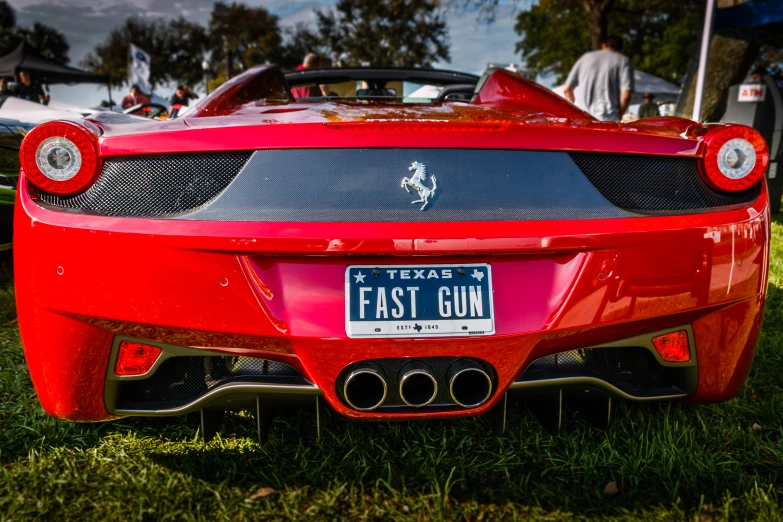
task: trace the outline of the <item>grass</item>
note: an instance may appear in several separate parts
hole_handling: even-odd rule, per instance
[[[311,410],[291,411],[275,418],[271,440],[263,448],[254,442],[253,420],[248,414],[229,415],[220,438],[203,445],[195,418],[131,419],[102,424],[75,424],[51,419],[41,411],[27,373],[15,319],[13,292],[8,273],[0,271],[0,427],[0,520],[484,520],[692,520],[702,522],[725,520],[782,520],[783,503],[783,220],[773,226],[773,254],[766,319],[756,358],[746,387],[739,397],[723,405],[619,405],[613,425],[606,432],[593,428],[574,412],[568,412],[561,435],[547,436],[529,413],[518,405],[510,407],[507,434],[500,439],[489,435],[490,425],[482,418],[440,422],[354,423],[328,412],[323,442],[315,442],[315,419]],[[603,489],[614,480],[620,493],[608,496]]]

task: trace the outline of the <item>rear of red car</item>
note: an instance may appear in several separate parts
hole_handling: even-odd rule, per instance
[[[51,136],[73,140],[86,166],[60,191],[32,133],[23,150],[23,174],[16,214],[15,260],[20,327],[33,382],[46,412],[64,419],[94,421],[125,415],[165,415],[324,399],[342,415],[359,418],[455,417],[497,411],[509,395],[532,395],[558,407],[570,393],[603,405],[610,399],[720,401],[735,396],[747,375],[759,332],[767,281],[769,222],[763,175],[767,152],[754,131],[741,127],[704,127],[673,119],[626,126],[543,115],[521,116],[498,105],[419,109],[416,117],[335,103],[318,105],[294,104],[158,123],[107,118],[64,130],[50,126]]]

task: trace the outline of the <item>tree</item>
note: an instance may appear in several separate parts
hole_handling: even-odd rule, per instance
[[[305,23],[299,22],[292,28],[284,28],[285,42],[283,48],[283,55],[281,59],[277,64],[284,68],[294,68],[301,63],[306,54],[310,52],[315,52],[324,57],[328,58],[331,53],[328,47],[315,32],[311,31]]]
[[[604,41],[607,35],[608,16],[614,5],[615,0],[581,0],[579,1],[587,16],[586,20],[590,38],[591,48],[595,50],[599,49]]]
[[[609,32],[624,39],[624,53],[630,57],[635,67],[679,84],[695,49],[703,15],[704,6],[702,0],[581,0],[577,4],[571,0],[540,0],[529,10],[518,14],[515,30],[522,36],[516,47],[526,61],[527,68],[535,74],[557,74],[557,82],[562,82],[573,64],[586,51],[597,46]]]
[[[70,47],[64,35],[55,29],[36,21],[30,29],[16,27],[16,17],[13,8],[4,0],[0,0],[0,55],[4,55],[16,48],[22,41],[26,40],[44,56],[60,63],[65,64],[69,62],[68,52]]]
[[[616,0],[563,0],[555,2],[547,2],[547,0],[538,0],[537,4],[530,5],[532,10],[543,4],[555,3],[560,8],[571,12],[580,7],[581,16],[580,21],[582,28],[579,32],[588,34],[590,43],[592,49],[599,49],[601,44],[607,36],[608,18],[613,9]],[[490,24],[494,22],[500,5],[500,0],[446,0],[449,5],[463,11],[470,9],[476,11],[478,20]]]
[[[173,82],[195,85],[202,81],[202,63],[205,49],[211,44],[204,27],[190,22],[181,17],[168,22],[132,17],[127,19],[123,25],[115,30],[85,58],[81,65],[95,72],[109,75],[112,85],[122,85],[127,81],[129,44],[133,43],[151,55],[150,74],[150,82],[153,87],[162,83]]]
[[[9,30],[15,29],[16,25],[16,18],[14,10],[6,0],[0,0],[0,30]]]
[[[4,0],[0,1],[0,56],[7,54],[17,46],[21,40],[19,33],[16,29],[16,14],[11,6]]]
[[[192,86],[201,83],[203,79],[202,63],[206,53],[211,52],[213,69],[211,76],[222,81],[229,76],[222,64],[230,60],[232,74],[258,64],[276,62],[285,58],[285,54],[277,18],[262,7],[252,8],[242,4],[217,2],[213,9],[209,28],[190,22],[182,17],[167,22],[137,17],[128,18],[123,25],[117,28],[85,58],[81,65],[95,72],[109,75],[112,85],[122,85],[127,81],[129,44],[133,43],[151,55],[150,81],[153,87],[162,83],[175,82]]]
[[[0,55],[5,55],[16,47],[22,41],[16,26],[16,19],[14,9],[4,0],[0,0]]]
[[[735,84],[742,82],[754,61],[758,59],[764,60],[765,56],[759,53],[760,45],[756,42],[735,39],[713,34],[710,45],[710,49],[702,108],[702,120],[707,121],[716,121],[724,114],[728,100],[728,87]],[[695,98],[696,74],[689,74],[683,88],[684,98],[681,102],[683,116],[690,117],[693,112],[693,106]],[[727,8],[742,3],[748,0],[717,0],[717,8]]]
[[[523,37],[516,45],[516,51],[521,53],[526,62],[526,68],[535,75],[546,74],[554,74],[558,76],[558,83],[562,83],[574,62],[589,48],[589,37],[582,9],[570,0],[539,0],[538,5],[533,5],[529,11],[518,14],[515,31]]]
[[[55,29],[35,21],[31,29],[20,29],[21,37],[26,40],[45,57],[62,64],[66,64],[70,61],[68,54],[70,47],[64,35]]]
[[[618,0],[618,5],[613,14],[609,29],[612,34],[625,34],[624,53],[628,55],[636,68],[655,75],[680,85],[697,48],[698,40],[703,25],[704,5],[703,0],[668,0],[662,3],[656,3],[649,0]]]
[[[332,11],[316,11],[318,39],[335,61],[343,61],[350,65],[370,64],[374,66],[414,66],[427,67],[440,60],[450,61],[446,23],[441,13],[440,0],[339,0]]]
[[[129,17],[120,28],[114,29],[103,43],[98,45],[82,62],[83,66],[96,73],[109,75],[111,84],[119,86],[127,82],[129,44],[133,43],[148,53],[152,56],[150,67],[150,82],[153,87],[170,79],[168,57],[169,44],[167,23],[159,20],[152,20],[136,17]]]
[[[728,98],[728,88],[732,85],[742,82],[759,51],[759,45],[751,42],[715,35],[711,40],[709,60],[702,109],[702,120],[707,121],[718,121],[726,110]],[[683,116],[690,117],[693,113],[696,82],[694,73],[689,83],[684,86],[685,101],[683,109]]]
[[[223,2],[216,2],[212,10],[209,30],[212,43],[212,51],[213,63],[225,64],[224,73],[226,77],[256,65],[267,63],[277,63],[284,55],[281,32],[278,23],[278,18],[263,7],[251,7],[238,3],[227,4]]]
[[[188,21],[181,17],[170,22],[168,28],[168,35],[166,60],[167,64],[166,73],[171,80],[191,86],[199,84],[203,79],[203,73],[202,64],[205,52],[210,47],[210,40],[206,30],[203,26]]]

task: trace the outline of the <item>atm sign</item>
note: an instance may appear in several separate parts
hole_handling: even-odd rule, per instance
[[[767,86],[763,84],[742,84],[739,89],[738,102],[765,102]]]

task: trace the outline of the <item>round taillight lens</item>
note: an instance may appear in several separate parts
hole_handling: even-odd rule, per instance
[[[763,177],[769,162],[769,154],[766,142],[758,132],[752,128],[738,125],[717,126],[709,130],[704,138],[706,149],[703,164],[704,177],[709,185],[718,190],[735,192],[746,190],[760,181]]]
[[[25,136],[20,151],[20,163],[26,178],[36,187],[43,191],[58,195],[70,195],[84,191],[94,182],[100,172],[101,162],[98,153],[97,136],[87,128],[75,122],[48,122],[34,128]]]

